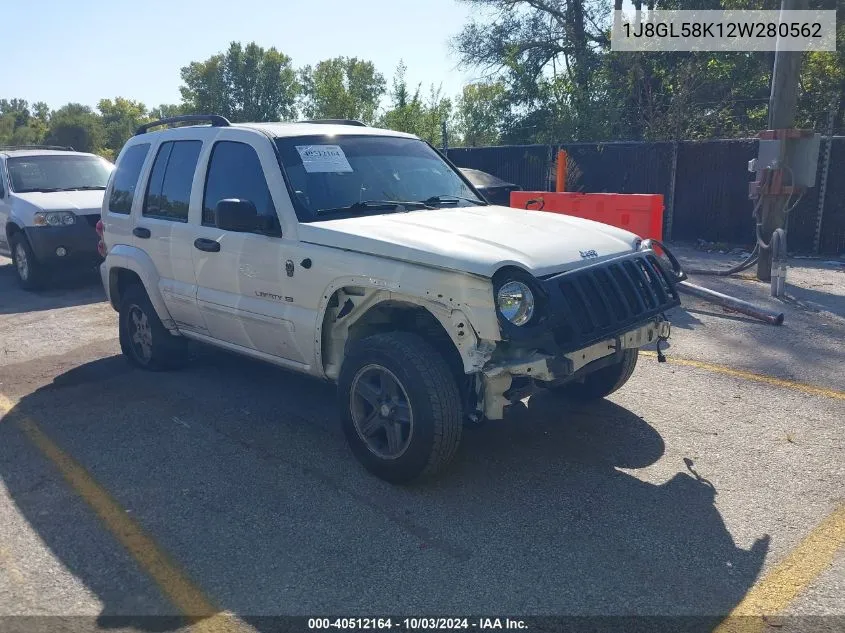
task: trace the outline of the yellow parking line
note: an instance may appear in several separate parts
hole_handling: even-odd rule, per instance
[[[81,496],[96,514],[111,534],[122,544],[137,563],[154,581],[164,594],[183,615],[197,621],[191,630],[206,633],[243,632],[252,629],[236,617],[220,610],[167,555],[144,530],[83,467],[54,443],[31,418],[21,417],[15,420],[17,425],[40,451],[52,462],[75,492]],[[13,409],[16,403],[0,394],[0,417]]]
[[[764,630],[767,625],[765,617],[777,615],[784,610],[826,569],[830,566],[838,550],[845,545],[845,503],[823,520],[819,525],[761,580],[752,587],[742,600],[716,629],[716,633],[757,633]],[[723,365],[670,356],[667,361],[677,365],[686,366],[793,390],[813,395],[845,400],[845,392],[736,369]],[[646,356],[657,356],[653,351],[641,351]]]
[[[732,368],[727,366],[671,356],[667,356],[667,362],[677,365],[693,367],[734,377],[764,383],[773,386],[787,388],[809,394],[841,400],[845,400],[845,392],[816,386],[787,379],[783,379]],[[656,356],[656,352],[650,351],[640,351],[640,355],[651,356]]]
[[[778,614],[788,607],[818,576],[830,566],[837,552],[845,543],[845,503],[827,517],[759,582],[754,585],[721,625],[716,629],[716,633],[750,633],[763,630],[766,624],[764,617]]]

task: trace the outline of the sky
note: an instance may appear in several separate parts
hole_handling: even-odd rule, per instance
[[[124,97],[141,101],[148,107],[179,102],[180,69],[192,61],[203,60],[226,49],[230,41],[255,42],[266,48],[273,46],[291,57],[295,68],[340,55],[371,60],[389,83],[401,58],[408,67],[406,77],[412,86],[422,81],[424,92],[431,83],[442,84],[444,96],[456,96],[464,84],[476,79],[479,71],[461,68],[448,42],[469,19],[470,7],[455,0],[219,0],[146,0],[142,3],[123,0],[0,0],[3,27],[4,63],[0,65],[0,98],[22,98],[31,102],[44,101],[53,109],[71,101],[95,107],[100,98]]]

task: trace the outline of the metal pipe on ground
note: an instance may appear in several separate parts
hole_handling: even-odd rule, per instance
[[[722,293],[693,284],[687,281],[682,281],[677,284],[679,292],[691,295],[712,303],[725,307],[729,309],[752,317],[773,325],[781,325],[784,320],[784,313],[772,311]]]

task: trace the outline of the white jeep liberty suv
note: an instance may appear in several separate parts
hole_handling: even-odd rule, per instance
[[[526,396],[534,386],[561,391],[581,399],[601,398],[622,386],[634,371],[639,347],[669,336],[663,311],[678,305],[675,267],[656,255],[651,242],[610,226],[567,216],[488,205],[462,174],[432,147],[414,136],[343,120],[234,124],[219,116],[190,115],[144,124],[122,149],[106,190],[99,231],[106,256],[100,273],[112,306],[118,311],[121,350],[134,365],[153,370],[175,367],[185,356],[184,339],[200,341],[337,383],[342,427],[353,452],[369,471],[391,482],[405,482],[437,471],[454,456],[465,423],[502,418],[504,406]],[[208,122],[152,131],[153,127]]]

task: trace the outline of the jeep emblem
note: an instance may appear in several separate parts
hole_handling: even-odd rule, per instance
[[[581,251],[579,251],[580,256],[583,258],[593,258],[598,257],[598,254],[596,250],[592,249],[591,250]]]

